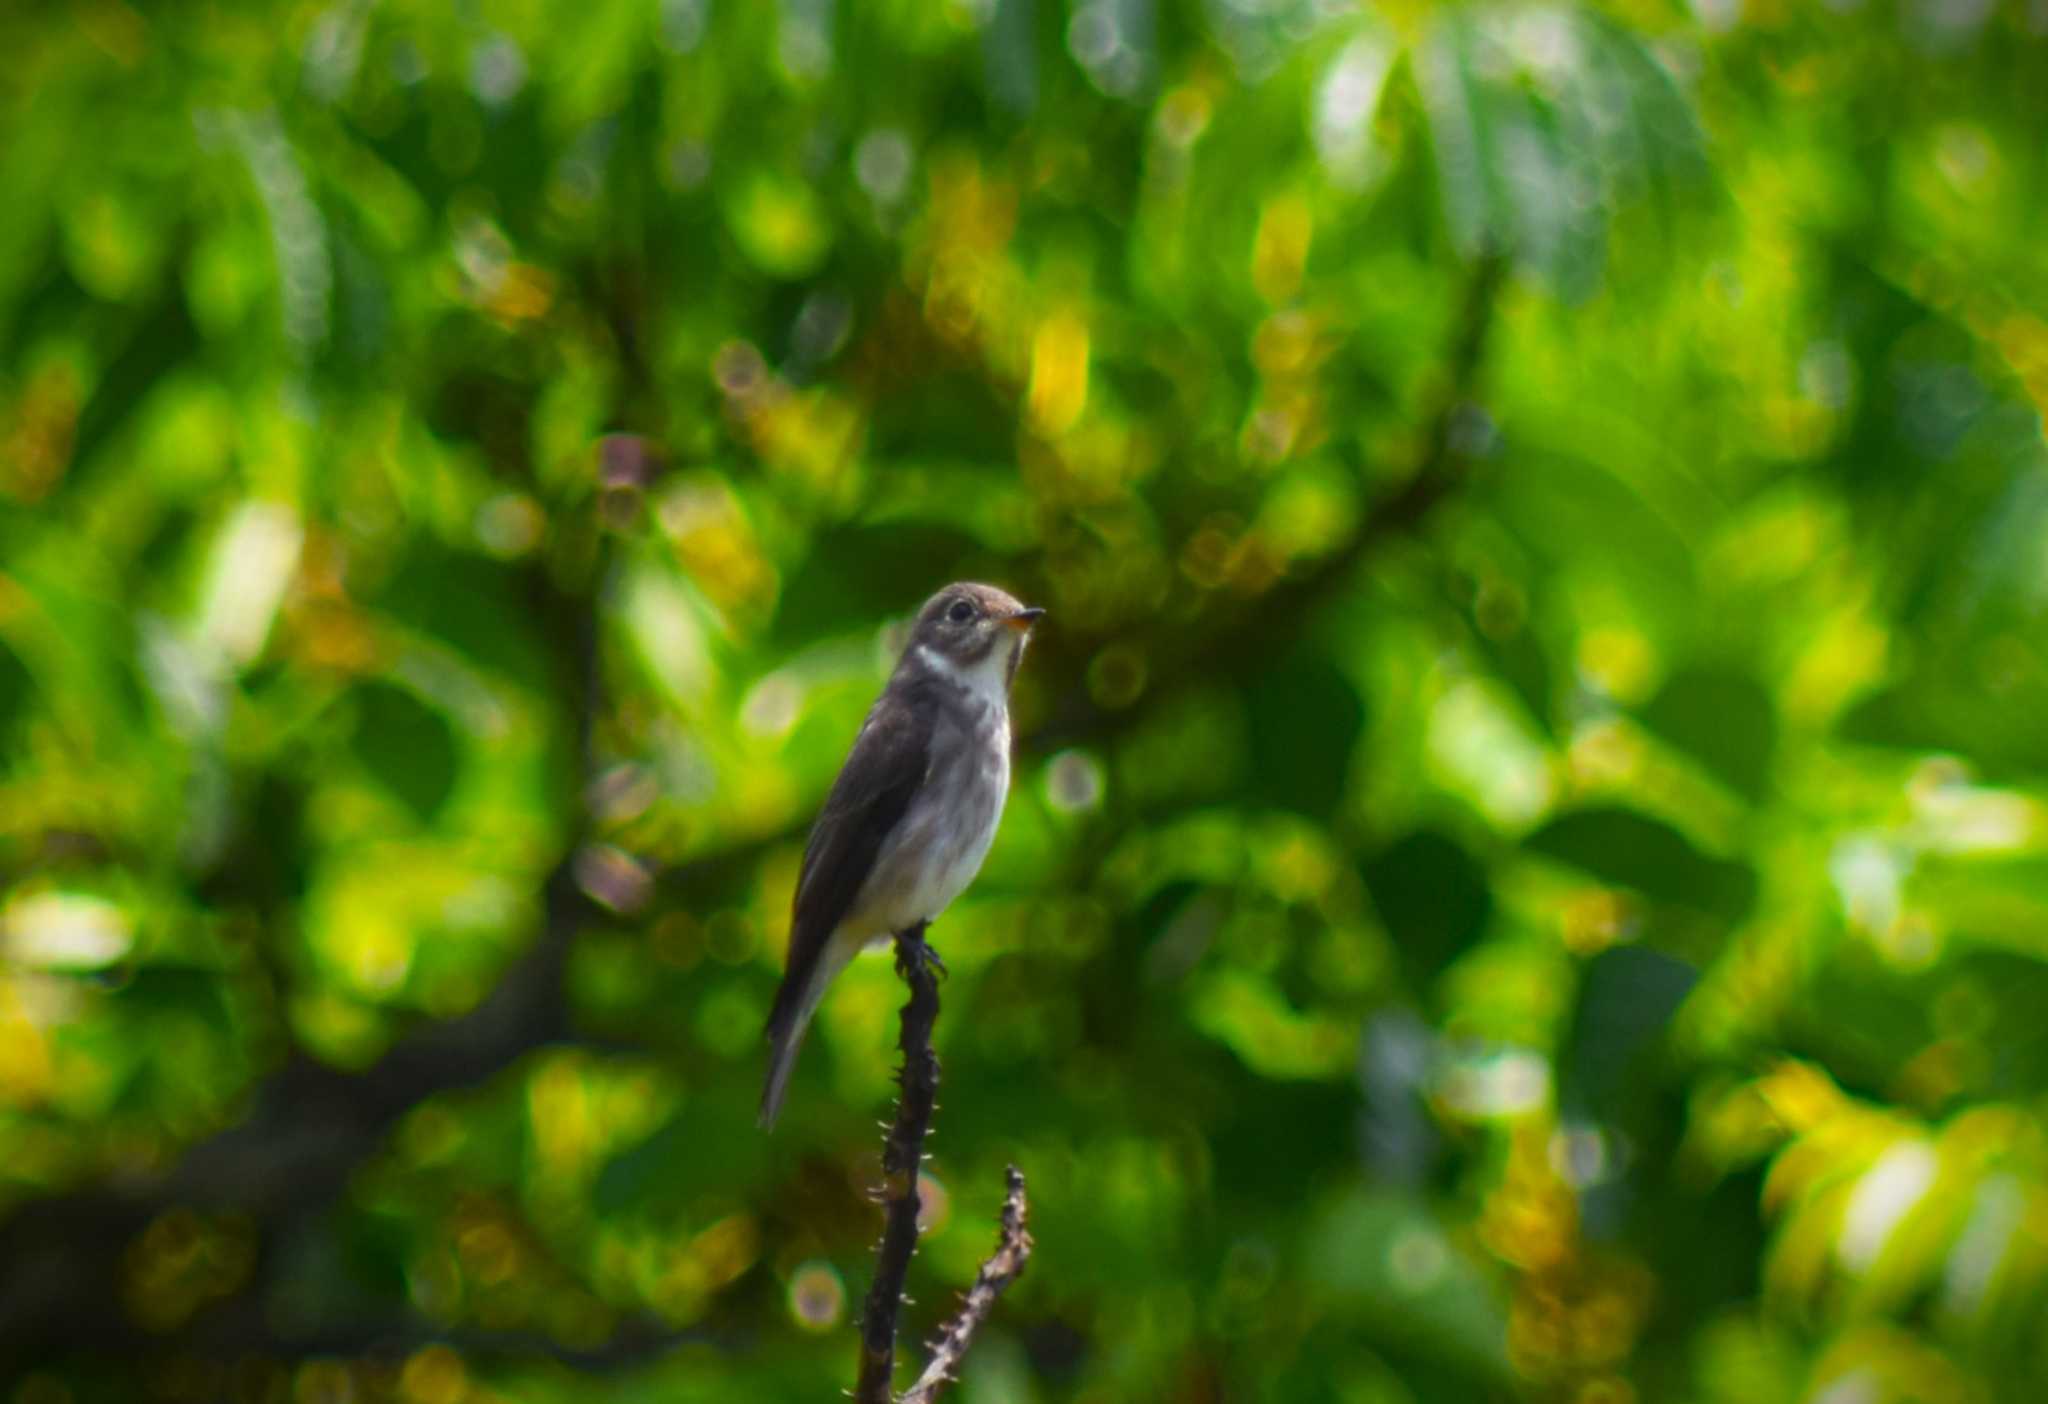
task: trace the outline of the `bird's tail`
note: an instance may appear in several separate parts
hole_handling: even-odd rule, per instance
[[[827,942],[808,973],[789,971],[780,987],[767,1025],[766,1036],[770,1049],[767,1077],[759,1108],[758,1126],[771,1131],[779,1113],[790,1077],[810,1023],[828,985],[858,950],[858,943],[842,943],[836,939]]]

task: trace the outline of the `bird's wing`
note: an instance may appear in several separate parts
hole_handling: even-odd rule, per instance
[[[802,865],[794,907],[787,971],[776,1009],[800,994],[806,976],[830,936],[850,911],[888,835],[902,819],[928,772],[932,719],[927,713],[931,699],[920,688],[886,690],[865,722],[813,828]]]

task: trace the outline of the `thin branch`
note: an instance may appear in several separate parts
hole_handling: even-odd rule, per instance
[[[938,1011],[938,972],[943,968],[924,939],[924,922],[896,934],[896,970],[909,986],[910,998],[902,1010],[900,1045],[905,1061],[898,1078],[902,1090],[895,1121],[886,1139],[882,1161],[885,1225],[877,1253],[877,1270],[863,1313],[861,1363],[854,1397],[857,1404],[891,1404],[897,1324],[909,1262],[915,1251],[921,1202],[918,1185],[924,1143],[934,1108],[940,1068],[930,1042]]]
[[[903,1395],[899,1404],[932,1404],[947,1381],[954,1379],[977,1331],[985,1322],[998,1298],[1024,1271],[1034,1246],[1027,1227],[1028,1207],[1024,1175],[1014,1164],[1006,1169],[1006,1191],[995,1251],[982,1265],[958,1312],[943,1328],[931,1346],[932,1357],[912,1388]]]

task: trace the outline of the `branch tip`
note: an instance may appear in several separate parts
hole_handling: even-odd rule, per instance
[[[937,984],[946,967],[924,939],[923,924],[896,934],[896,970],[910,990],[902,1012],[899,1045],[905,1059],[897,1079],[902,1090],[895,1119],[887,1131],[882,1159],[884,1181],[877,1196],[884,1205],[885,1226],[877,1250],[876,1273],[863,1309],[861,1365],[853,1397],[857,1404],[932,1404],[945,1382],[955,1378],[966,1351],[1003,1290],[1021,1274],[1032,1250],[1024,1178],[1017,1166],[1009,1165],[995,1252],[982,1266],[958,1311],[933,1341],[931,1359],[910,1390],[897,1401],[892,1388],[898,1315],[910,1298],[905,1291],[908,1266],[918,1247],[921,1167],[929,1157],[924,1150],[935,1105],[940,1070],[930,1042],[939,1007]]]

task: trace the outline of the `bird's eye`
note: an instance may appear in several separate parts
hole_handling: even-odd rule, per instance
[[[965,600],[956,600],[948,610],[947,617],[952,623],[966,623],[974,617],[975,611],[971,603]]]

